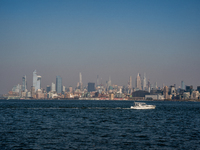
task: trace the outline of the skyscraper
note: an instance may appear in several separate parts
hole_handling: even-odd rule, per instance
[[[164,88],[163,94],[165,99],[168,99],[168,87],[166,85]]]
[[[37,75],[36,69],[33,73],[33,85],[35,88],[35,92],[39,89],[41,89],[41,76]]]
[[[33,85],[35,88],[36,89],[37,81],[37,74],[36,69],[33,73]],[[36,91],[36,90],[35,90],[35,91]]]
[[[151,86],[149,78],[147,84],[147,89],[150,94],[151,88]]]
[[[35,97],[35,87],[33,86],[31,86],[31,97]]]
[[[142,90],[141,89],[141,78],[139,72],[136,79],[136,89]]]
[[[133,90],[132,89],[132,76],[130,76],[129,78],[128,87],[127,91],[128,90],[127,92],[130,94],[131,94]]]
[[[79,81],[80,85],[78,86],[80,86],[80,90],[82,90],[82,75],[80,71],[79,76]]]
[[[143,90],[146,90],[146,85],[147,85],[146,81],[146,77],[144,72],[143,83]]]
[[[62,78],[60,76],[56,76],[56,91],[59,95],[62,91]]]
[[[51,90],[51,87],[52,86],[48,85],[46,87],[46,91],[48,94]]]
[[[129,87],[127,88],[132,89],[132,76],[130,76],[129,79]]]
[[[41,89],[41,76],[38,75],[37,78],[36,91],[39,89]]]
[[[27,86],[27,84],[26,75],[22,77],[22,91],[25,92],[26,92]]]
[[[184,81],[181,81],[181,89],[185,90],[185,86]]]
[[[65,93],[65,86],[62,86],[62,92]]]
[[[198,90],[200,94],[200,86],[197,86],[197,92]]]
[[[54,92],[56,91],[55,87],[55,83],[52,82],[51,91]]]
[[[95,91],[95,83],[88,83],[88,92],[90,92]]]

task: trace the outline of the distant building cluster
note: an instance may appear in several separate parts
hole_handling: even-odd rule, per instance
[[[51,82],[51,85],[47,85],[45,89],[41,87],[41,81],[42,77],[35,71],[33,73],[33,83],[29,91],[27,89],[27,80],[26,75],[22,77],[22,85],[19,84],[13,87],[11,91],[8,92],[8,94],[4,94],[2,98],[11,99],[85,99],[108,100],[192,100],[199,100],[200,94],[199,95],[200,89],[198,85],[196,91],[191,84],[191,86],[185,86],[184,81],[181,81],[181,87],[177,88],[176,85],[166,86],[161,87],[163,88],[158,87],[156,81],[154,84],[150,84],[150,81],[146,79],[146,75],[144,73],[143,79],[138,72],[135,82],[135,87],[132,86],[132,76],[130,76],[127,86],[121,86],[112,84],[110,76],[109,79],[104,86],[102,83],[101,84],[98,74],[96,83],[90,82],[85,86],[83,86],[82,79],[82,75],[83,74],[79,73],[79,82],[77,84],[76,89],[70,86],[66,87],[62,85],[62,79],[60,76],[56,76],[56,83]]]

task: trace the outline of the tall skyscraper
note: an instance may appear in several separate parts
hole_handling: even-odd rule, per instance
[[[22,77],[22,91],[25,92],[26,92],[27,86],[27,84],[26,75]]]
[[[133,92],[132,85],[132,76],[130,76],[129,78],[128,87],[127,91],[128,90],[127,92],[130,94]]]
[[[143,83],[143,90],[146,90],[146,85],[147,85],[146,81],[146,77],[144,72]]]
[[[136,89],[142,90],[140,89],[142,89],[141,86],[141,78],[139,72],[136,79]]]
[[[36,69],[33,73],[33,85],[36,89],[37,81],[37,74]],[[35,91],[36,91],[36,90],[35,89]]]
[[[82,89],[82,84],[83,86],[82,81],[82,75],[80,71],[79,76],[79,80],[80,86],[79,84],[81,91]]]
[[[37,75],[36,69],[33,73],[33,85],[35,88],[35,92],[39,89],[41,89],[41,76]]]
[[[56,76],[56,91],[59,95],[62,91],[62,78],[60,76]]]
[[[129,79],[129,87],[127,88],[132,89],[132,76],[130,76]]]
[[[41,76],[38,75],[37,78],[36,91],[39,89],[41,89]]]
[[[148,78],[147,87],[150,88],[151,88],[150,80]]]
[[[147,89],[150,94],[151,88],[151,86],[149,78],[147,84]]]
[[[52,82],[51,91],[54,92],[56,91],[55,87],[55,83]]]
[[[185,90],[185,85],[184,81],[181,81],[181,89]]]

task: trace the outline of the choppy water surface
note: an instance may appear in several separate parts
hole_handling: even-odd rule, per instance
[[[67,100],[48,101],[40,100],[23,100],[13,100],[11,101],[0,101],[0,148],[3,149],[200,149],[200,103],[190,102],[157,102],[149,101],[145,103],[156,105],[156,109],[150,110],[137,110],[129,109],[133,102],[131,101],[89,101]]]

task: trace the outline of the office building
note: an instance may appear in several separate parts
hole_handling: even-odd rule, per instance
[[[37,74],[36,69],[33,73],[33,85],[36,89],[37,81]],[[35,91],[36,93],[36,90]]]
[[[51,89],[52,92],[55,92],[56,91],[55,87],[55,83],[52,82]]]
[[[172,97],[173,100],[176,95],[176,90],[175,86],[170,86],[170,94]]]
[[[107,82],[107,90],[111,89],[111,83],[112,85],[111,80],[111,78],[109,76],[109,80]]]
[[[59,95],[62,91],[62,78],[60,76],[56,76],[56,91]]]
[[[197,86],[197,92],[198,90],[200,94],[200,86]]]
[[[33,85],[35,88],[35,92],[39,89],[41,89],[41,76],[37,75],[36,69],[33,73]]]
[[[47,84],[46,91],[48,94],[51,90],[51,86],[49,85],[48,86]]]
[[[146,77],[144,72],[143,83],[143,90],[146,90],[146,85],[147,85],[146,81]]]
[[[90,92],[95,91],[95,83],[88,83],[88,92]]]
[[[130,94],[133,92],[132,83],[132,76],[130,76],[129,79],[128,86],[127,93]]]
[[[41,89],[38,89],[36,92],[36,98],[39,99],[44,99],[44,92],[43,94]]]
[[[185,85],[184,81],[181,81],[181,89],[185,90]]]
[[[136,89],[141,90],[142,89],[141,86],[141,78],[139,72],[136,79]]]
[[[163,92],[164,98],[166,99],[170,98],[168,96],[168,86],[165,86]]]
[[[190,96],[194,90],[192,85],[190,86],[186,86],[186,92],[190,92]]]
[[[31,86],[31,97],[35,98],[35,87],[33,86]]]
[[[62,92],[65,93],[65,86],[62,86]]]
[[[25,92],[26,92],[27,86],[27,84],[26,75],[22,77],[22,91]]]
[[[131,89],[132,89],[132,76],[130,76],[129,79],[129,84],[128,88]]]
[[[41,76],[38,75],[37,78],[37,83],[35,89],[36,87],[36,91],[39,89],[41,89]]]
[[[70,86],[69,88],[69,92],[72,93],[73,92],[73,88]]]
[[[80,71],[79,76],[79,81],[80,85],[79,83],[80,89],[81,91],[83,87],[81,86],[83,86],[82,79],[82,75]]]

